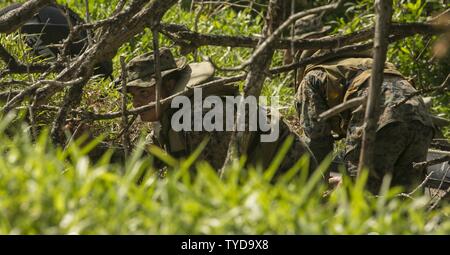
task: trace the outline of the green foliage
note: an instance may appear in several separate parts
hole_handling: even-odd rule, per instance
[[[215,169],[203,161],[193,166],[195,158],[201,151],[201,146],[189,159],[177,160],[156,149],[151,150],[154,156],[143,158],[139,149],[133,152],[124,166],[111,163],[111,151],[96,163],[90,162],[86,154],[101,138],[80,148],[81,140],[62,151],[50,145],[47,132],[43,131],[34,142],[29,135],[29,127],[15,123],[15,132],[4,132],[12,116],[7,116],[0,124],[0,234],[65,234],[69,233],[96,234],[266,234],[450,234],[449,214],[450,205],[446,204],[436,211],[427,212],[427,198],[419,196],[409,199],[398,197],[399,189],[386,190],[381,197],[372,197],[363,190],[364,178],[354,185],[346,178],[343,186],[326,198],[322,196],[327,187],[319,182],[320,170],[325,168],[330,160],[323,163],[311,180],[306,180],[307,158],[303,158],[290,170],[274,181],[277,159],[267,170],[243,168],[243,159],[229,167],[223,180],[219,179]],[[416,77],[417,87],[437,86],[444,79],[449,69],[449,58],[433,62],[430,47],[436,39],[416,36],[391,45],[388,58],[407,76]],[[249,10],[237,12],[229,8],[219,12],[205,12],[199,15],[198,32],[205,33],[250,36],[260,34],[262,19],[251,15]],[[117,111],[120,107],[120,94],[108,80],[92,80],[86,87],[82,105],[83,109],[100,112]],[[348,33],[373,25],[373,0],[359,0],[350,5],[343,18],[332,15],[326,18],[335,26],[335,33]],[[395,0],[394,20],[404,22],[424,21],[428,16],[444,7],[443,1],[415,1]],[[206,46],[198,49],[196,60],[193,53],[187,55],[189,61],[200,60],[204,56],[210,57],[219,67],[235,67],[252,54],[250,49],[215,47]],[[267,78],[262,94],[268,96],[279,95],[283,115],[294,115],[292,82],[293,73]],[[152,37],[150,31],[146,30],[122,46],[114,60],[114,76],[118,77],[120,71],[119,56],[124,55],[127,61],[139,54],[152,50]],[[20,60],[29,63],[33,61],[18,33],[6,36],[0,34],[0,42]],[[198,8],[191,12],[176,5],[164,16],[164,22],[183,24],[193,30]],[[96,122],[90,129],[93,138],[103,133],[103,139],[116,142],[120,126],[119,120]],[[118,1],[114,0],[89,1],[92,20],[104,19],[112,13]],[[449,95],[445,95],[436,95],[434,111],[450,117]],[[166,177],[162,179],[151,165],[155,156],[170,166],[166,171]],[[83,17],[85,12],[84,0],[58,1],[68,5]],[[137,123],[135,139],[148,129],[143,123]],[[276,52],[272,66],[282,65],[282,52]],[[173,47],[172,41],[161,35],[160,44],[167,47]],[[15,79],[32,80],[39,76],[15,75]],[[217,76],[230,76],[234,73],[217,71]],[[14,2],[7,0],[0,3],[1,7]],[[47,112],[42,114],[45,120],[52,119]],[[174,47],[175,56],[180,57],[180,52]],[[287,146],[281,150],[280,159]],[[55,105],[61,100],[58,96]]]
[[[141,158],[139,150],[134,152],[127,161],[125,168],[109,163],[111,152],[96,163],[91,163],[85,154],[97,141],[91,142],[87,147],[81,148],[74,144],[63,150],[56,150],[51,146],[46,132],[42,133],[36,141],[32,142],[25,129],[19,129],[15,135],[7,136],[3,132],[12,116],[8,116],[0,124],[0,179],[0,234],[7,234],[221,234],[366,234],[370,233],[387,234],[449,234],[450,224],[445,220],[450,212],[450,205],[445,205],[438,211],[426,212],[426,198],[402,199],[395,196],[399,189],[386,190],[381,197],[370,197],[363,189],[365,178],[353,185],[348,182],[327,198],[321,197],[326,188],[319,182],[321,178],[320,171],[329,164],[330,159],[323,163],[311,178],[307,181],[308,158],[303,158],[289,171],[274,181],[273,174],[276,163],[266,171],[242,168],[243,161],[236,162],[226,170],[225,178],[221,180],[211,166],[203,162],[196,164],[194,173],[189,171],[195,158],[201,151],[201,146],[189,159],[178,161],[161,151],[153,151],[155,155],[165,160],[170,166],[164,179],[160,179],[151,165],[152,158]]]
[[[427,37],[416,35],[396,42],[390,45],[388,53],[388,61],[394,63],[401,72],[406,76],[410,78],[417,89],[430,88],[438,86],[444,81],[450,69],[450,54],[448,53],[443,58],[436,58],[433,50],[433,46],[439,38],[435,36]],[[438,0],[394,0],[393,4],[394,12],[392,17],[394,22],[424,22],[432,16],[441,12],[450,6],[446,1]],[[329,23],[334,24],[336,28],[335,32],[346,34],[365,28],[373,26],[374,13],[373,6],[373,0],[357,0],[347,4],[345,16],[337,18]],[[450,119],[450,90],[445,93],[432,93],[424,96],[433,96],[433,106],[432,110],[434,114]],[[443,130],[445,137],[450,137],[450,128],[448,127]]]

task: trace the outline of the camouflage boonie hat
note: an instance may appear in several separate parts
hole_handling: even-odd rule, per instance
[[[155,70],[155,64],[154,53],[150,52],[136,57],[131,60],[127,66],[128,78],[127,87],[151,87],[156,85]],[[170,50],[166,48],[160,48],[160,54],[161,76],[163,78],[168,75],[177,72],[181,71],[186,68],[187,62],[185,58],[174,59],[174,58]]]
[[[213,65],[209,62],[204,62],[192,63],[188,65],[185,58],[175,59],[169,49],[165,48],[161,48],[160,52],[161,72],[162,79],[170,74],[177,72],[178,74],[175,86],[171,94],[176,93],[193,87],[207,81],[213,77],[215,70]],[[156,84],[156,80],[154,71],[155,65],[153,52],[138,56],[131,60],[127,66],[128,74],[128,78],[127,87],[139,87],[148,88],[153,86]]]

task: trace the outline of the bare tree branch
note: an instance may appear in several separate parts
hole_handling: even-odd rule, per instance
[[[65,88],[63,87],[73,86],[83,81],[83,78],[80,77],[80,78],[70,81],[65,82],[53,80],[42,80],[35,83],[34,85],[30,86],[13,97],[1,110],[2,112],[6,113],[8,112],[19,103],[27,96],[28,96],[34,92],[40,87],[46,84],[54,87],[58,87]]]
[[[319,115],[319,121],[324,121],[342,112],[355,107],[360,106],[360,105],[365,103],[367,99],[364,95],[360,97],[354,98],[349,100],[334,107],[324,112]]]
[[[247,61],[242,64],[243,67],[248,65],[257,59],[259,55],[264,53],[267,47],[272,47],[275,40],[276,40],[281,36],[282,32],[298,19],[299,19],[308,15],[317,13],[330,10],[337,9],[345,0],[340,0],[336,3],[335,3],[315,8],[303,11],[295,14],[291,16],[285,21],[268,37],[261,43],[259,43],[258,48],[254,51],[252,55]]]
[[[411,99],[416,96],[421,95],[432,92],[443,92],[450,89],[450,74],[448,74],[446,78],[442,84],[440,86],[428,88],[420,90],[417,91],[407,96],[401,101],[398,103],[393,106],[396,107],[397,107],[405,103]]]
[[[161,70],[160,56],[159,45],[159,33],[156,27],[152,29],[153,37],[152,39],[153,41],[154,58],[155,62],[154,68],[155,66],[154,74],[155,72],[156,86],[156,102],[155,111],[157,116],[159,116],[161,109],[160,103],[161,97],[161,87],[162,83]]]
[[[374,144],[379,113],[378,108],[379,97],[384,76],[384,68],[386,59],[386,55],[389,42],[389,27],[391,22],[392,12],[392,0],[375,0],[376,19],[374,45],[374,59],[370,81],[367,104],[365,113],[363,138],[362,140],[360,156],[358,168],[358,178],[364,166],[368,168],[373,171]]]
[[[121,69],[122,91],[121,99],[122,103],[121,102],[122,120],[122,126],[123,130],[126,130],[127,124],[128,126],[127,104],[127,71],[126,67],[125,58],[126,57],[122,56],[120,58]],[[129,135],[127,131],[125,131],[123,136],[123,144],[125,155],[125,160],[128,156],[128,154],[130,147],[130,140]]]
[[[173,24],[161,24],[162,33],[169,34],[178,39],[177,43],[181,41],[188,44],[192,44],[196,47],[207,46],[205,45],[213,46],[236,47],[253,48],[257,45],[260,38],[253,37],[239,36],[204,34],[193,32],[183,25]],[[278,49],[290,49],[292,42],[296,49],[308,49],[331,48],[341,47],[352,43],[361,42],[373,38],[374,32],[374,28],[368,28],[345,35],[327,36],[321,38],[311,39],[299,39],[295,40],[279,39],[275,40],[274,46]],[[446,24],[420,23],[412,22],[414,23],[393,23],[390,30],[391,36],[401,36],[403,38],[417,34],[428,35],[440,34],[450,30],[450,25]]]
[[[423,162],[413,163],[413,168],[416,169],[423,169],[427,167],[431,166],[445,162],[450,162],[450,155],[446,155],[446,156],[428,161]]]
[[[144,0],[134,0],[131,5],[118,15],[118,19],[103,30],[98,42],[89,47],[81,56],[76,59],[72,66],[63,71],[57,78],[59,80],[66,80],[74,77],[83,77],[87,78],[92,76],[94,65],[98,63],[112,58],[116,53],[119,47],[133,37],[134,35],[143,31],[145,27],[153,27],[158,24],[162,17],[169,8],[176,3],[176,0],[155,0],[148,2]],[[52,127],[51,136],[54,143],[61,143],[60,139],[62,136],[61,131],[65,121],[67,113],[81,102],[81,97],[86,81],[70,88],[66,94],[64,102],[57,115]],[[51,87],[47,87],[45,91],[40,91],[39,100],[41,103],[56,92]]]
[[[276,30],[275,30],[282,21],[282,11],[277,0],[271,0],[268,7],[266,22],[263,29],[263,37],[258,44],[256,51],[263,48],[257,55],[253,55],[252,60],[249,65],[249,71],[246,78],[243,95],[238,107],[241,107],[245,105],[245,98],[249,96],[259,97],[266,77],[268,73],[272,58],[276,48],[272,48],[273,40],[267,42],[266,38],[270,38]],[[235,124],[235,130],[232,134],[230,140],[226,158],[223,166],[219,173],[223,177],[225,166],[230,165],[233,160],[246,153],[250,139],[250,132],[248,131],[248,123],[245,124],[245,131],[242,132],[237,130],[237,121]],[[239,111],[236,117],[239,121],[241,112]],[[244,114],[248,114],[247,108]],[[245,120],[245,116],[241,119]]]

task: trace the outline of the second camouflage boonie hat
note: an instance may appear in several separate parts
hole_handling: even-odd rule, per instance
[[[155,64],[154,53],[150,52],[136,57],[131,60],[127,66],[128,78],[127,87],[151,87],[156,84],[155,71]],[[185,58],[175,59],[174,58],[170,50],[166,48],[161,48],[160,51],[161,77],[163,78],[168,75],[174,72],[180,71],[186,68],[187,62]]]

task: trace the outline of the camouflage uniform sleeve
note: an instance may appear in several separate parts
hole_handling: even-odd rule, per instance
[[[300,118],[300,123],[303,129],[303,138],[315,156],[319,164],[333,149],[333,138],[331,134],[331,127],[328,122],[319,122],[318,117],[321,113],[329,109],[325,96],[321,89],[323,88],[326,81],[326,73],[319,70],[312,70],[305,76],[300,85],[296,98],[296,108]]]
[[[152,131],[145,137],[144,144],[144,151],[149,155],[151,155],[150,151],[150,147],[152,146],[156,146],[164,150],[164,146],[160,143],[157,136],[158,134],[158,130],[155,130],[155,126],[153,126]],[[165,167],[165,166],[164,162],[155,157],[153,159],[153,166],[154,168],[159,170],[160,174],[162,172]]]

